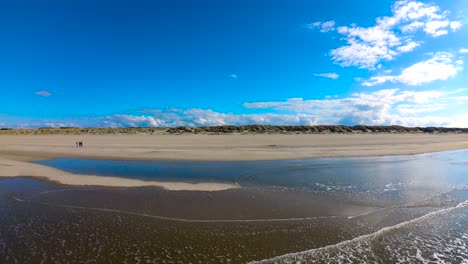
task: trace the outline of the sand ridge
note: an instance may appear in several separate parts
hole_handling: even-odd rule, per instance
[[[177,182],[145,181],[136,179],[131,179],[116,177],[108,177],[92,175],[82,175],[69,173],[45,166],[31,163],[0,158],[0,177],[12,177],[23,176],[36,177],[67,185],[88,186],[128,187],[136,187],[151,186],[160,187],[168,190],[175,191],[183,190],[190,191],[218,191],[236,188],[240,187],[234,184],[220,183],[201,183],[193,184],[193,183]]]

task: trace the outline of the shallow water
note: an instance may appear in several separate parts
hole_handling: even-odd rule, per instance
[[[468,150],[461,150],[408,156],[379,157],[359,158],[339,158],[317,159],[270,161],[234,162],[201,162],[179,161],[126,161],[104,160],[74,159],[58,159],[36,162],[74,173],[125,177],[152,180],[200,182],[222,182],[237,183],[244,187],[276,188],[287,190],[297,190],[320,193],[331,195],[335,194],[340,197],[344,195],[362,202],[373,203],[379,206],[412,202],[429,197],[435,193],[440,193],[461,187],[468,186]]]
[[[238,182],[245,188],[216,192],[167,191],[159,188],[107,188],[62,186],[30,178],[0,179],[0,263],[52,263],[56,262],[125,263],[244,263],[255,261],[270,263],[466,263],[468,259],[468,234],[466,230],[468,223],[468,151],[452,151],[432,154],[394,157],[247,162],[179,162],[115,161],[64,159],[41,162],[70,172],[164,180]]]
[[[383,228],[373,233],[357,237],[337,244],[295,253],[291,253],[252,263],[468,263],[468,233],[467,229],[468,223],[468,200],[457,205],[438,210],[399,224]],[[460,192],[466,199],[468,195],[466,190]]]

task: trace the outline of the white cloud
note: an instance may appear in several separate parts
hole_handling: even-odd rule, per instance
[[[73,123],[59,122],[55,122],[47,121],[45,122],[36,124],[36,127],[48,127],[52,128],[69,127],[78,127]]]
[[[103,119],[103,123],[107,126],[114,127],[118,127],[123,125],[121,124],[125,124],[125,126],[130,127],[158,127],[164,124],[162,121],[150,116],[139,116],[125,115],[115,114],[117,115],[108,116]]]
[[[449,78],[454,77],[457,73],[463,69],[462,65],[463,61],[459,60],[455,61],[452,60],[453,54],[445,52],[438,52],[430,59],[415,64],[407,68],[403,69],[400,75],[391,75],[375,76],[364,82],[363,85],[368,86],[372,86],[388,82],[398,82],[410,85],[419,85],[438,80],[446,80]]]
[[[421,45],[413,41],[411,41],[407,43],[403,46],[398,47],[397,50],[404,53],[410,52],[419,46]]]
[[[444,20],[440,21],[431,21],[427,22],[424,28],[424,31],[434,37],[436,37],[448,34],[448,30],[447,29],[450,23],[449,20]]]
[[[335,21],[329,21],[322,23],[322,25],[321,32],[325,32],[334,31],[335,29]]]
[[[424,27],[425,25],[425,23],[417,21],[411,23],[401,27],[401,31],[405,33],[412,33],[419,29]]]
[[[320,30],[320,32],[327,32],[334,31],[335,29],[335,21],[328,21],[326,22],[315,22],[307,25],[308,27],[312,29],[315,28],[319,28]]]
[[[465,54],[468,53],[468,49],[467,48],[463,48],[459,50],[459,53]]]
[[[315,23],[311,23],[306,26],[309,27],[311,29],[315,28],[319,28],[321,26],[322,22],[313,22]]]
[[[453,31],[457,31],[460,27],[461,28],[463,24],[461,22],[457,21],[453,21],[450,23],[450,27]]]
[[[401,44],[399,39],[392,32],[381,29],[377,27],[369,28],[363,28],[355,27],[351,28],[345,27],[340,27],[338,30],[341,34],[346,35],[348,45],[335,49],[330,52],[333,60],[343,66],[357,66],[361,68],[373,69],[381,60],[390,60],[398,53],[392,49],[392,48]]]
[[[357,124],[378,125],[430,126],[468,126],[468,122],[462,122],[453,116],[427,115],[446,109],[458,101],[458,103],[468,100],[468,96],[464,98],[463,96],[453,97],[453,94],[460,93],[466,90],[459,90],[447,92],[439,91],[403,91],[396,89],[387,89],[369,93],[358,93],[346,98],[338,99],[310,100],[304,100],[300,98],[295,98],[282,102],[270,102],[248,103],[243,105],[248,108],[263,109],[291,112],[307,115],[317,116],[317,122],[320,124],[340,124],[353,125]]]
[[[237,79],[238,77],[238,75],[236,74],[231,74],[228,76],[234,79]]]
[[[52,95],[50,92],[46,91],[39,91],[35,92],[35,94],[43,97],[48,97]]]
[[[70,127],[79,127],[77,124],[64,121],[58,121],[56,122],[48,120],[34,120],[30,121],[22,120],[25,122],[17,122],[13,123],[9,122],[8,127],[21,129],[38,128],[51,128]]]
[[[434,112],[445,109],[448,106],[444,104],[440,104],[435,103],[428,105],[425,104],[423,105],[416,105],[406,104],[397,106],[396,109],[399,113],[405,116],[411,115],[415,115],[417,114]]]
[[[339,78],[339,75],[336,73],[321,73],[317,74],[314,74],[314,76],[322,77],[327,78],[329,78],[335,80]]]
[[[257,124],[270,125],[300,125],[337,124],[354,125],[358,124],[377,125],[432,126],[449,126],[468,127],[468,114],[458,115],[449,114],[444,116],[443,113],[451,113],[455,110],[459,112],[467,112],[468,89],[462,89],[450,91],[431,90],[423,91],[407,91],[396,89],[386,89],[373,92],[356,93],[344,98],[329,96],[319,100],[305,100],[301,98],[292,98],[285,101],[273,102],[261,102],[245,103],[244,107],[248,109],[256,109],[254,114],[243,114],[223,113],[205,109],[147,109],[134,113],[116,114],[103,117],[89,118],[41,119],[30,119],[23,117],[16,117],[0,116],[3,126],[22,128],[74,126],[89,127],[165,127],[188,126],[241,125]]]
[[[340,26],[336,28],[337,33],[344,36],[347,45],[342,46],[331,50],[330,54],[333,61],[345,67],[350,66],[355,66],[364,69],[374,69],[381,61],[392,60],[398,55],[402,53],[410,52],[419,46],[421,42],[417,42],[413,40],[414,36],[412,35],[415,31],[420,30],[433,37],[437,37],[448,34],[448,29],[457,30],[462,24],[457,21],[451,21],[447,18],[448,12],[442,12],[437,5],[431,4],[426,4],[418,1],[408,0],[402,0],[395,2],[392,8],[392,16],[377,17],[375,25],[370,27],[361,27],[354,24],[350,26]],[[324,26],[326,23],[316,22],[309,25],[310,28],[318,28],[323,32],[327,32],[332,30],[325,30]],[[330,24],[334,30],[336,25],[332,20]]]
[[[210,110],[200,109],[190,109],[186,110],[172,109],[164,111],[158,113],[153,116],[114,115],[105,117],[100,120],[101,126],[122,127],[166,127],[189,126],[207,126],[230,125],[245,125],[252,124],[275,125],[283,124],[284,125],[311,125],[316,124],[316,117],[311,115],[301,114],[276,114],[272,113],[256,114],[241,114],[221,113]]]

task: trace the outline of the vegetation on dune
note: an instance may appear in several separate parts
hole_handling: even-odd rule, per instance
[[[118,134],[235,134],[328,134],[358,134],[367,133],[371,134],[380,133],[413,133],[411,134],[424,133],[438,134],[441,133],[468,133],[468,128],[421,127],[385,126],[376,126],[358,125],[354,126],[334,125],[296,126],[281,126],[259,125],[247,125],[245,126],[217,126],[195,127],[183,127],[165,128],[143,127],[117,128],[89,128],[67,127],[54,128],[46,127],[35,129],[22,129],[0,128],[0,135],[68,135],[91,134],[97,135]]]

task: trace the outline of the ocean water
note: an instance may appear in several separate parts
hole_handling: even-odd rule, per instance
[[[463,150],[407,156],[363,158],[291,160],[286,161],[231,162],[116,161],[76,159],[61,159],[37,162],[75,173],[172,181],[209,182],[237,182],[244,188],[218,192],[173,192],[151,187],[137,188],[108,188],[63,186],[30,178],[0,179],[0,263],[53,263],[57,262],[124,263],[468,263],[468,151]]]
[[[434,211],[419,217],[391,226],[383,228],[373,233],[364,235],[332,245],[300,252],[291,253],[251,263],[468,263],[468,200],[454,206]]]

